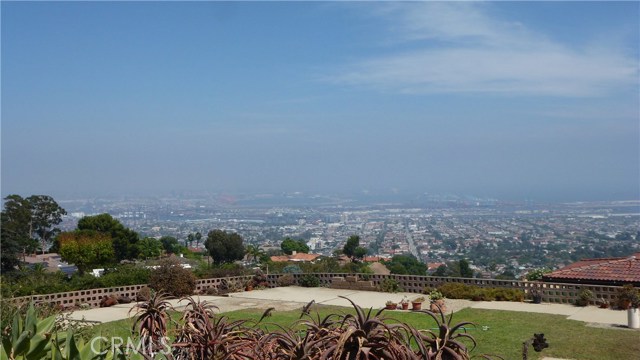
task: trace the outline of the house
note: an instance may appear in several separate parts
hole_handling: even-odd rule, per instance
[[[565,267],[543,276],[543,281],[562,283],[573,283],[599,285],[619,286],[627,284],[631,284],[635,286],[640,286],[640,251],[628,257],[591,259],[585,259],[569,265]]]
[[[46,272],[54,272],[61,271],[68,276],[70,276],[77,271],[77,267],[73,264],[69,264],[61,260],[61,256],[56,253],[48,253],[46,254],[35,254],[25,255],[23,259],[27,267],[34,268],[38,264],[42,265],[42,266]]]
[[[276,262],[312,262],[316,260],[316,259],[322,255],[316,254],[298,253],[294,251],[291,255],[273,256],[270,257],[271,261]]]

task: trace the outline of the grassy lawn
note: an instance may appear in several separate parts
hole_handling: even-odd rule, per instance
[[[529,359],[539,359],[544,356],[571,359],[592,360],[612,359],[621,360],[636,359],[640,351],[640,332],[632,330],[588,327],[584,322],[567,320],[564,316],[519,312],[473,309],[464,309],[454,314],[453,324],[463,321],[471,321],[477,324],[476,328],[471,327],[468,331],[478,341],[478,346],[471,355],[488,354],[496,354],[508,359],[521,359],[522,342],[531,337],[535,333],[544,333],[550,346],[541,353],[536,353],[530,346],[529,351]],[[431,318],[426,315],[403,311],[392,311],[382,313],[393,322],[398,321],[408,323],[418,328],[425,329],[433,328],[435,324]],[[129,319],[99,325],[93,328],[93,334],[109,337],[114,336],[128,337],[133,322]],[[275,312],[259,326],[266,326],[269,331],[278,328],[267,323],[275,323],[286,326],[296,321],[300,316],[300,311],[287,311],[285,312]],[[258,321],[263,311],[248,309],[223,314],[233,320],[242,319]],[[342,313],[351,309],[340,307],[316,306],[311,314],[315,315],[315,309],[323,316],[332,312]],[[181,314],[173,312],[172,317],[177,320]]]

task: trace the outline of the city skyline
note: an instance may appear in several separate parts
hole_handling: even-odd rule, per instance
[[[225,193],[372,193],[393,194],[450,193],[502,199],[557,201],[640,199],[639,2],[456,2],[374,3],[332,2],[60,3],[30,3],[2,2],[2,194],[49,194],[58,197],[116,194],[150,195],[186,191],[205,191]]]

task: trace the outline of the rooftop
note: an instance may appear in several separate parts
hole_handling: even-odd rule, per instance
[[[620,285],[631,284],[640,287],[640,252],[628,257],[615,258],[585,259],[569,265],[544,276],[544,281],[565,282],[574,282],[594,284]]]

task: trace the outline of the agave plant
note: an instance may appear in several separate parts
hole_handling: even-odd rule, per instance
[[[56,331],[56,315],[50,316],[39,321],[33,304],[30,304],[24,320],[18,314],[14,315],[13,321],[9,328],[5,329],[0,347],[0,360],[38,360],[43,359],[66,360],[142,360],[144,357],[117,355],[110,349],[97,348],[83,342],[82,337],[78,338],[72,329],[65,331]]]
[[[471,322],[462,322],[452,326],[453,313],[450,315],[448,321],[442,312],[437,314],[433,312],[425,310],[416,311],[416,313],[426,314],[435,320],[438,329],[437,333],[431,330],[420,330],[407,326],[411,334],[412,338],[417,344],[418,348],[416,354],[422,359],[451,360],[466,360],[470,359],[469,352],[473,350],[477,344],[474,338],[470,335],[466,333],[465,326],[469,325],[476,326]],[[470,349],[460,340],[465,339],[470,341],[474,347]]]
[[[26,313],[24,321],[18,312],[16,313],[10,326],[4,330],[0,347],[0,359],[41,359],[47,357],[51,350],[54,339],[53,334],[55,325],[56,315],[50,316],[42,320],[38,320],[33,302],[31,303]]]
[[[167,294],[163,292],[152,292],[148,301],[140,303],[133,307],[130,311],[136,310],[135,320],[132,326],[132,332],[139,334],[141,345],[141,353],[146,355],[153,356],[165,348],[166,344],[165,342],[168,329],[168,321],[169,317],[167,311],[173,308],[168,300],[169,298]]]

